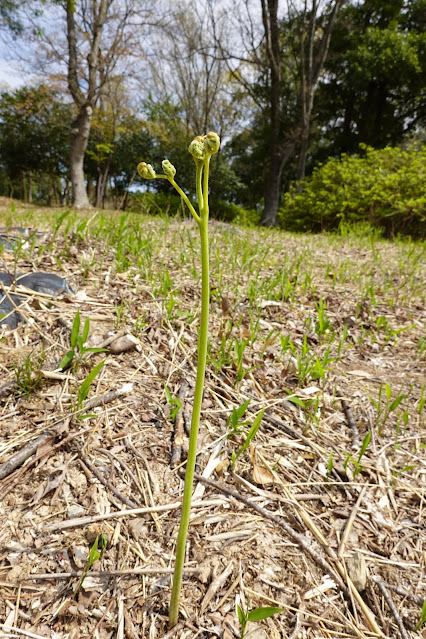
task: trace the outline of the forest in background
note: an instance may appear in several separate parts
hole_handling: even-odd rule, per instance
[[[177,166],[180,184],[191,194],[193,173],[187,145],[194,136],[215,129],[224,141],[211,169],[212,214],[218,218],[305,231],[331,230],[342,224],[369,224],[390,237],[400,233],[420,237],[425,235],[426,7],[425,0],[308,1],[238,0],[233,3],[211,0],[179,2],[128,0],[55,0],[31,3],[0,0],[0,33],[12,56],[38,75],[38,83],[0,93],[0,194],[36,203],[83,208],[89,206],[175,213],[182,207],[166,181],[142,185],[134,169],[142,159],[157,167],[166,156]]]

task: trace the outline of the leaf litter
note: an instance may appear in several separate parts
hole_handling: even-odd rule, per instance
[[[169,633],[167,617],[195,376],[200,277],[199,252],[195,227],[175,220],[101,212],[78,214],[22,207],[14,213],[22,227],[40,230],[26,246],[0,254],[0,270],[7,273],[50,272],[66,278],[73,290],[51,298],[22,290],[24,320],[14,331],[2,326],[0,337],[0,567],[0,631],[4,636],[93,637],[239,637],[241,633],[237,609],[277,607],[284,611],[258,623],[250,622],[247,635],[275,637],[416,637],[425,594],[425,375],[426,337],[424,245],[374,241],[367,237],[299,236],[212,223],[210,260],[212,274],[209,360],[203,404],[197,471],[179,625]],[[82,324],[91,318],[85,347],[107,349],[103,352],[85,352],[62,371],[57,366],[70,348],[71,330],[78,310]],[[76,593],[94,541],[98,535],[106,535],[109,544]],[[85,380],[103,360],[83,402],[78,397]],[[1,217],[10,226],[9,210],[3,205]],[[249,432],[263,410],[260,426]],[[245,403],[236,421],[231,416]]]

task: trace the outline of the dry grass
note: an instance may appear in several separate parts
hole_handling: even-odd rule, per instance
[[[197,323],[200,289],[199,248],[196,227],[185,222],[97,212],[66,216],[55,233],[60,212],[24,207],[14,210],[3,200],[0,221],[45,231],[25,248],[0,254],[0,272],[50,271],[63,275],[77,293],[53,300],[30,292],[22,314],[28,319],[15,330],[0,332],[0,471],[7,469],[0,483],[0,612],[4,636],[89,637],[240,637],[236,607],[280,606],[284,612],[258,624],[248,624],[253,637],[415,637],[426,589],[425,564],[425,362],[426,344],[424,244],[385,243],[368,238],[293,235],[212,224],[210,349],[200,436],[198,472],[214,483],[197,480],[182,597],[182,623],[167,636],[167,611],[183,481],[188,422],[195,380]],[[77,312],[90,319],[89,346],[103,345],[112,350],[86,358],[67,372],[51,374],[70,345],[70,328]],[[74,594],[94,540],[101,532],[109,538],[108,548],[89,573],[82,589]],[[104,358],[106,363],[91,387],[82,419],[77,394],[89,371]],[[231,473],[232,456],[240,451],[253,419],[264,408],[263,421],[250,447],[239,456]],[[230,437],[229,419],[232,409],[251,399],[243,425]],[[183,405],[173,424],[164,386]],[[132,351],[114,347],[113,335],[133,335]],[[17,453],[26,457],[10,467]],[[367,567],[367,582],[362,584],[362,570]]]

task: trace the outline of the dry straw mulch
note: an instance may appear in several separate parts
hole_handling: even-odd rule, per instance
[[[77,293],[53,299],[29,292],[22,314],[27,321],[0,334],[0,620],[0,636],[74,638],[240,637],[236,607],[278,606],[284,611],[259,624],[249,623],[247,638],[414,637],[426,594],[425,501],[425,360],[422,340],[425,336],[424,251],[420,245],[394,244],[361,239],[294,236],[212,225],[211,253],[212,281],[209,363],[204,396],[197,472],[181,604],[181,623],[168,633],[167,616],[195,376],[199,285],[197,229],[183,222],[87,214],[53,237],[53,223],[27,211],[17,212],[25,224],[46,231],[30,248],[0,254],[0,270],[47,271],[64,275]],[[77,311],[91,322],[88,345],[105,347],[105,353],[88,353],[77,368],[58,373],[58,363],[70,344],[70,330]],[[109,541],[102,558],[92,566],[82,588],[78,587],[94,539],[103,533]],[[91,369],[104,358],[105,363],[80,411],[77,392]],[[228,418],[234,408],[250,398],[245,424],[230,437]],[[265,414],[256,436],[231,469],[231,458],[242,448],[251,423],[262,408]],[[318,307],[325,301],[328,325],[318,326]],[[330,360],[320,376],[314,359],[324,362],[327,351]],[[164,386],[180,403],[168,403]],[[235,346],[245,344],[239,361]]]

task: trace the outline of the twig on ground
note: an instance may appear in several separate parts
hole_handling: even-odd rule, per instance
[[[330,546],[322,547],[336,564],[339,574],[333,568],[312,546],[310,542],[302,535],[296,532],[287,522],[234,491],[217,482],[207,479],[196,473],[194,477],[198,480],[240,501],[257,512],[263,517],[272,521],[277,525],[285,530],[288,535],[301,549],[305,551],[322,570],[331,577],[340,588],[347,598],[350,600],[348,588],[341,578],[345,576],[345,570],[335,553]],[[365,603],[354,585],[348,577],[348,584],[350,589],[368,622],[372,630],[381,637],[382,633],[376,621],[372,612]]]
[[[295,613],[296,621],[295,626],[290,636],[289,635],[289,639],[297,639],[298,636],[299,638],[299,633],[302,625],[302,621],[303,609],[304,605],[302,602],[300,605],[300,612]]]
[[[72,330],[72,323],[65,319],[66,318],[58,317],[57,320],[57,322],[71,332]]]
[[[10,457],[7,461],[0,465],[0,481],[9,475],[35,453],[38,448],[56,434],[55,431],[68,419],[67,415],[53,425],[51,430],[46,431],[40,434],[38,438],[28,444],[22,449]],[[77,414],[81,414],[98,406],[106,404],[126,394],[132,390],[131,384],[125,384],[122,388],[115,390],[109,391],[86,402],[81,410]],[[57,445],[51,449],[45,451],[24,468],[21,472],[26,472],[37,461],[59,446]],[[68,436],[58,444],[62,445],[70,439]],[[75,434],[70,437],[75,437]]]
[[[79,458],[81,463],[107,488],[123,503],[132,508],[137,508],[141,506],[128,498],[115,487],[110,481],[106,479],[98,469],[93,466],[86,456],[79,452]]]
[[[360,440],[358,427],[354,419],[351,408],[345,399],[343,393],[339,390],[337,390],[336,395],[340,398],[342,406],[346,419],[348,425],[352,432],[352,450],[359,450],[360,446]]]
[[[325,457],[326,451],[324,450],[313,441],[299,432],[295,430],[281,420],[274,416],[269,415],[265,412],[262,419],[275,426],[280,430],[284,432],[295,440],[299,440],[311,448],[322,457]]]
[[[120,397],[130,394],[133,388],[133,384],[129,383],[125,383],[121,388],[109,391],[108,391],[85,402],[81,411],[78,412],[78,414],[91,410],[96,407],[104,405],[111,402]]]
[[[100,521],[135,515],[147,514],[165,512],[178,509],[183,505],[181,499],[180,501],[159,506],[151,507],[136,508],[129,510],[124,510],[96,515],[80,517],[50,524],[42,528],[40,532],[50,532],[81,527]],[[198,506],[203,507],[210,505],[217,505],[219,500],[202,500],[193,502],[192,507],[194,508]]]
[[[0,624],[0,628],[7,633],[6,636],[13,636],[13,633],[27,637],[31,639],[45,639],[45,636],[39,635],[29,631],[28,630],[24,630],[18,627],[14,626],[10,626],[4,623]]]
[[[373,575],[372,579],[376,584],[379,588],[394,618],[397,625],[402,638],[405,639],[409,639],[401,618],[385,586],[378,577],[374,576]]]
[[[115,602],[115,599],[111,599],[105,611],[92,631],[89,635],[87,639],[91,639],[97,632],[103,622],[105,618],[108,614],[112,607]]]
[[[144,492],[142,487],[138,479],[129,467],[124,461],[119,459],[118,456],[105,449],[95,447],[93,450],[100,453],[100,454],[105,455],[111,460],[116,461],[126,472],[130,479],[134,484],[143,498],[145,498]]]
[[[12,390],[14,390],[19,387],[15,379],[10,381],[0,387],[0,398],[8,396]]]
[[[395,592],[403,597],[409,599],[417,604],[417,605],[422,606],[424,602],[424,598],[420,596],[414,594],[410,592],[406,589],[404,587],[390,584],[381,580],[381,582],[387,589]]]
[[[90,576],[94,578],[111,577],[129,577],[137,575],[167,575],[173,573],[173,568],[144,568],[140,569],[115,570],[97,571],[90,570]],[[71,572],[53,573],[32,573],[24,577],[20,577],[20,582],[25,582],[34,580],[38,581],[45,580],[57,580],[75,578],[80,578],[83,573],[76,571]],[[196,575],[200,573],[200,568],[184,568],[184,572],[189,575]]]
[[[236,492],[217,482],[207,479],[197,473],[194,475],[197,480],[202,482],[243,503],[257,512],[263,517],[272,521],[280,527],[284,529],[289,536],[295,543],[309,554],[316,564],[332,577],[346,595],[348,595],[347,587],[343,581],[330,564],[323,559],[312,547],[309,541],[302,535],[293,530],[291,526],[281,518],[277,516]]]
[[[364,485],[348,519],[340,543],[338,552],[338,556],[341,560],[344,554],[347,541],[348,540],[358,511],[367,489],[367,485]]]
[[[21,470],[17,471],[12,481],[11,481],[0,495],[0,501],[16,486],[22,476],[41,459],[61,447],[66,443],[71,440],[85,433],[89,432],[87,428],[83,431],[81,431],[72,434],[66,437],[61,440],[56,444],[48,449],[43,450],[42,452],[24,466]],[[65,419],[60,421],[55,425],[57,426],[62,424],[67,420]]]
[[[11,456],[8,460],[0,465],[0,480],[8,476],[36,452],[39,447],[47,443],[49,440],[54,438],[54,434],[50,431],[46,431],[30,442],[17,452]]]
[[[234,568],[232,560],[225,568],[223,572],[215,578],[212,581],[201,603],[200,610],[200,615],[202,616],[207,608],[209,604],[218,591],[223,587],[231,573],[233,572]]]
[[[162,636],[161,639],[171,639],[185,626],[185,622],[183,621],[181,622],[180,622]]]
[[[127,639],[139,639],[139,636],[134,626],[132,618],[125,605],[124,607],[124,611],[125,633]]]
[[[184,432],[185,420],[183,407],[188,389],[188,385],[186,381],[183,381],[179,391],[178,396],[181,406],[178,411],[175,418],[174,430],[170,463],[172,469],[176,467],[180,463],[182,448],[184,441]]]

